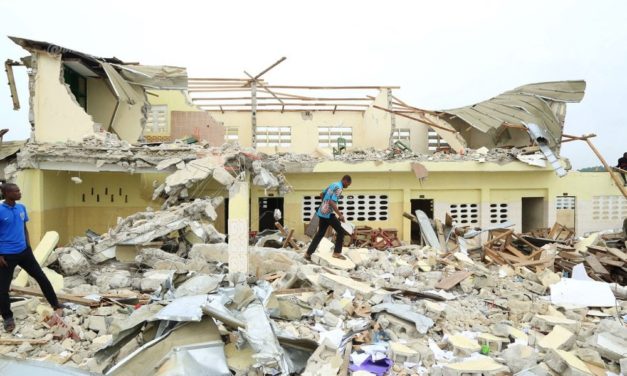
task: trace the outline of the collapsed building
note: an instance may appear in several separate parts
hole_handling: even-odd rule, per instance
[[[619,348],[627,336],[612,317],[625,313],[625,304],[609,298],[592,303],[568,300],[561,311],[545,299],[549,286],[560,283],[559,270],[574,276],[577,262],[583,262],[604,293],[624,299],[624,253],[618,235],[597,232],[621,227],[627,211],[624,189],[611,173],[576,173],[559,151],[563,142],[590,139],[565,134],[566,105],[583,100],[585,81],[548,82],[522,86],[485,101],[457,109],[430,111],[409,105],[394,95],[395,86],[322,86],[272,85],[260,77],[270,69],[246,78],[188,78],[185,68],[143,65],[99,57],[44,42],[11,37],[30,54],[19,62],[7,61],[7,71],[24,64],[29,74],[31,136],[5,170],[5,179],[19,183],[30,216],[29,233],[40,240],[41,263],[47,265],[46,273],[75,306],[61,325],[33,298],[22,301],[24,315],[37,311],[17,333],[40,341],[6,341],[2,353],[72,365],[92,372],[118,374],[196,372],[200,374],[295,373],[334,374],[351,365],[354,375],[375,370],[361,365],[383,359],[399,368],[392,372],[445,374],[522,372],[585,373],[593,366],[615,371],[626,354]],[[319,191],[348,172],[354,183],[339,203],[348,221],[357,225],[346,264],[331,260],[324,245],[311,266],[302,261],[308,223],[319,204]],[[508,248],[518,235],[547,229],[543,235],[531,234],[545,243]],[[282,249],[265,248],[264,235],[278,227],[281,232],[268,234]],[[18,364],[2,358],[0,367],[37,367],[29,363]],[[484,343],[496,356],[473,357]],[[24,275],[14,292],[30,294]],[[43,327],[56,328],[52,338],[41,339]],[[412,214],[419,211],[434,223],[433,227]],[[578,244],[574,238],[592,232],[597,233]],[[582,306],[596,308],[591,322]],[[567,240],[554,235],[557,229],[568,230]],[[594,334],[594,343],[583,345],[586,336]],[[496,232],[510,228],[509,238]],[[586,252],[604,262],[598,266]],[[466,310],[475,322],[462,318]],[[473,249],[482,253],[471,259]]]

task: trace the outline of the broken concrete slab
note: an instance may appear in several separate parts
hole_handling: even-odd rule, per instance
[[[550,349],[569,350],[571,349],[575,342],[576,338],[575,334],[560,325],[555,325],[552,331],[541,339],[537,343],[540,348],[546,351]]]
[[[71,249],[70,251],[62,254],[58,259],[59,264],[61,268],[65,275],[84,274],[88,273],[90,266],[88,261],[86,257],[76,249]]]
[[[501,355],[512,372],[516,373],[536,366],[538,362],[538,354],[532,347],[520,344],[510,344],[501,354]]]
[[[345,291],[349,291],[354,294],[358,293],[368,299],[374,293],[376,289],[365,283],[357,281],[351,278],[328,273],[321,273],[318,279],[318,283],[322,286],[335,291],[336,293],[342,295]]]
[[[469,338],[463,335],[450,335],[447,340],[451,347],[454,349],[454,353],[459,356],[467,356],[473,353],[481,350],[481,347],[477,341]]]
[[[594,347],[603,357],[617,362],[627,357],[627,328],[612,319],[604,319],[598,326],[594,335],[591,340]]]
[[[495,375],[504,374],[510,371],[509,368],[496,362],[492,359],[487,357],[483,357],[479,359],[466,360],[461,362],[452,363],[444,365],[442,375],[445,376],[459,376],[471,374],[490,376]]]
[[[345,259],[341,259],[333,257],[334,244],[326,238],[323,238],[320,243],[316,252],[312,254],[312,261],[322,266],[326,266],[342,270],[351,270],[356,267],[355,263],[349,257]]]
[[[577,321],[558,316],[546,315],[535,315],[531,321],[531,325],[538,328],[539,330],[544,332],[548,332],[552,330],[554,326],[559,325],[573,332],[577,331],[579,327],[579,323]]]
[[[592,374],[584,362],[579,359],[575,354],[562,350],[550,349],[545,358],[546,364],[554,371],[561,375],[572,376],[592,375]]]

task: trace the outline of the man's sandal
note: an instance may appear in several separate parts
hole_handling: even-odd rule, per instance
[[[346,257],[340,253],[334,253],[333,252],[332,257],[343,260],[346,260]]]

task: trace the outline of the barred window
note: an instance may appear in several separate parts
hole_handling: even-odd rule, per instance
[[[163,133],[167,132],[167,120],[168,109],[167,105],[151,105],[147,112],[147,117],[145,127],[147,133]]]
[[[428,132],[428,150],[433,152],[439,149],[445,148],[449,148],[450,147],[434,130],[430,128]]]
[[[404,128],[398,129],[398,128],[394,130],[393,135],[393,140],[396,141],[402,141],[408,143],[410,142],[410,129],[406,128]]]
[[[339,208],[344,214],[347,221],[361,222],[370,221],[386,221],[389,217],[389,199],[388,195],[347,195],[341,197],[339,201]],[[302,207],[303,222],[309,221],[312,216],[321,204],[321,200],[319,196],[303,196]]]
[[[264,126],[262,127],[257,127],[256,130],[255,140],[258,147],[269,147],[274,146],[287,147],[291,146],[291,127],[276,127]]]
[[[337,145],[338,138],[343,138],[346,142],[346,146],[352,146],[352,127],[318,127],[319,147],[333,147]]]

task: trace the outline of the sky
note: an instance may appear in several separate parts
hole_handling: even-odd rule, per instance
[[[627,1],[534,0],[518,1],[463,0],[401,1],[392,0],[242,1],[112,1],[97,3],[84,1],[0,0],[0,59],[17,59],[28,54],[5,36],[10,35],[45,41],[102,57],[116,57],[129,62],[187,67],[190,77],[244,77],[243,70],[255,74],[285,55],[288,59],[263,77],[274,84],[343,85],[397,85],[396,95],[414,106],[427,109],[444,109],[470,105],[521,85],[535,82],[583,79],[587,81],[586,95],[581,103],[568,105],[565,133],[575,135],[595,133],[594,143],[613,166],[627,148],[627,14]],[[27,77],[24,67],[15,67],[22,110],[13,111],[5,74],[0,74],[0,127],[10,129],[4,140],[27,138],[29,134]],[[575,169],[601,164],[582,141],[564,144],[562,155],[570,159]]]

